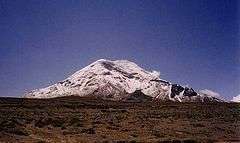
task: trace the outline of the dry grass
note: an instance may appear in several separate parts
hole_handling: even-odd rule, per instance
[[[59,98],[47,100],[41,99],[0,98],[0,142],[33,142],[37,143],[54,142],[111,142],[122,143],[129,142],[133,143],[138,142],[168,142],[175,143],[216,142],[225,141],[240,142],[240,104],[232,103],[180,103],[142,102],[117,102],[91,98],[71,97],[66,98]]]

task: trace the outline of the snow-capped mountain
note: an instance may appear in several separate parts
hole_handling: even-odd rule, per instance
[[[160,74],[155,71],[151,72],[143,69],[134,63],[126,60],[118,60],[114,61],[101,59],[93,63],[78,71],[66,79],[48,87],[31,91],[25,94],[24,97],[29,98],[52,98],[56,97],[76,95],[81,96],[96,96],[109,99],[116,100],[121,100],[125,99],[129,96],[136,91],[141,91],[142,94],[148,96],[154,100],[169,100],[182,102],[186,101],[220,101],[219,99],[206,95],[195,92],[192,88],[186,87],[171,83],[160,78]],[[136,94],[133,95],[136,97]]]

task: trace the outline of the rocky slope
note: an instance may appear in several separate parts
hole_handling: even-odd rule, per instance
[[[155,71],[151,72],[143,69],[134,63],[126,60],[119,60],[113,61],[101,59],[93,63],[78,71],[66,79],[48,87],[31,91],[24,95],[24,97],[29,98],[51,98],[63,96],[77,95],[80,96],[95,96],[115,100],[125,100],[132,96],[135,91],[139,91],[132,97],[136,98],[136,95],[143,97],[147,96],[155,100],[169,100],[183,102],[191,102],[198,101],[202,102],[207,101],[221,101],[221,100],[211,96],[195,92],[192,88],[186,87],[181,86],[177,84],[173,84],[167,81],[161,79],[159,73]]]

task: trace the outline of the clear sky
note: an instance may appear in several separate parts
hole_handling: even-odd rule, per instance
[[[100,58],[113,59],[126,59],[134,62],[146,69],[151,70],[157,70],[161,72],[161,77],[172,82],[185,85],[187,84],[196,89],[209,89],[217,92],[227,99],[240,94],[240,70],[239,27],[239,3],[235,0],[131,0],[29,0],[0,0],[0,96],[19,96],[29,90],[47,86],[65,78],[76,71]]]

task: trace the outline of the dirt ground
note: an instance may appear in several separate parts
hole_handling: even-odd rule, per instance
[[[178,143],[213,142],[240,142],[240,104],[234,103],[185,103],[163,102],[150,101],[148,102],[121,102],[111,101],[93,98],[86,98],[74,97],[57,98],[53,99],[34,99],[12,98],[0,98],[0,142],[32,142],[37,143],[58,142],[78,142],[83,143],[87,142],[106,143],[123,143],[127,142],[132,143],[141,142]]]

